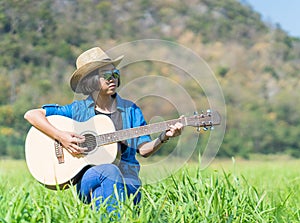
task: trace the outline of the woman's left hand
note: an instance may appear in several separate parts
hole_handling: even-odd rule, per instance
[[[167,138],[168,136],[168,138],[175,137],[181,135],[183,128],[183,124],[178,122],[174,125],[171,125],[169,130],[167,130],[165,134]]]

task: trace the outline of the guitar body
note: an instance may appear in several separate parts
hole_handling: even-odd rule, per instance
[[[70,183],[75,185],[85,169],[86,169],[90,166],[114,162],[118,154],[118,147],[117,143],[108,144],[104,146],[97,146],[94,141],[97,140],[92,137],[105,133],[115,132],[115,128],[110,118],[104,115],[98,115],[85,122],[77,122],[67,117],[54,115],[47,117],[50,123],[60,130],[79,133],[78,134],[86,136],[86,138],[92,138],[93,145],[85,155],[77,156],[73,156],[56,141],[43,133],[34,127],[31,127],[27,135],[25,146],[25,155],[28,168],[34,178],[47,187],[51,189],[62,188]]]

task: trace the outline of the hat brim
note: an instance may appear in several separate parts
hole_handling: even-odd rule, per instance
[[[106,61],[96,61],[88,63],[76,70],[75,70],[70,79],[70,83],[71,89],[75,92],[80,93],[77,88],[78,84],[82,78],[86,76],[95,70],[99,68],[109,64],[113,64],[115,66],[119,65],[124,56],[123,54],[122,56],[120,56],[114,60]]]

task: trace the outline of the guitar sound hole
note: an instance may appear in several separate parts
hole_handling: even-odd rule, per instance
[[[85,136],[85,140],[84,142],[79,144],[80,148],[81,147],[89,149],[85,152],[89,152],[93,150],[97,147],[96,137],[94,135],[90,134],[85,134],[82,136]]]

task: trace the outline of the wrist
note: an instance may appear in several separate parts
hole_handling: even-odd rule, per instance
[[[168,135],[167,137],[166,134],[167,133],[163,132],[158,136],[160,137],[158,137],[161,143],[166,143],[169,139]]]
[[[61,130],[55,129],[54,134],[54,139],[60,142],[61,142],[62,138],[62,136],[63,132]]]

